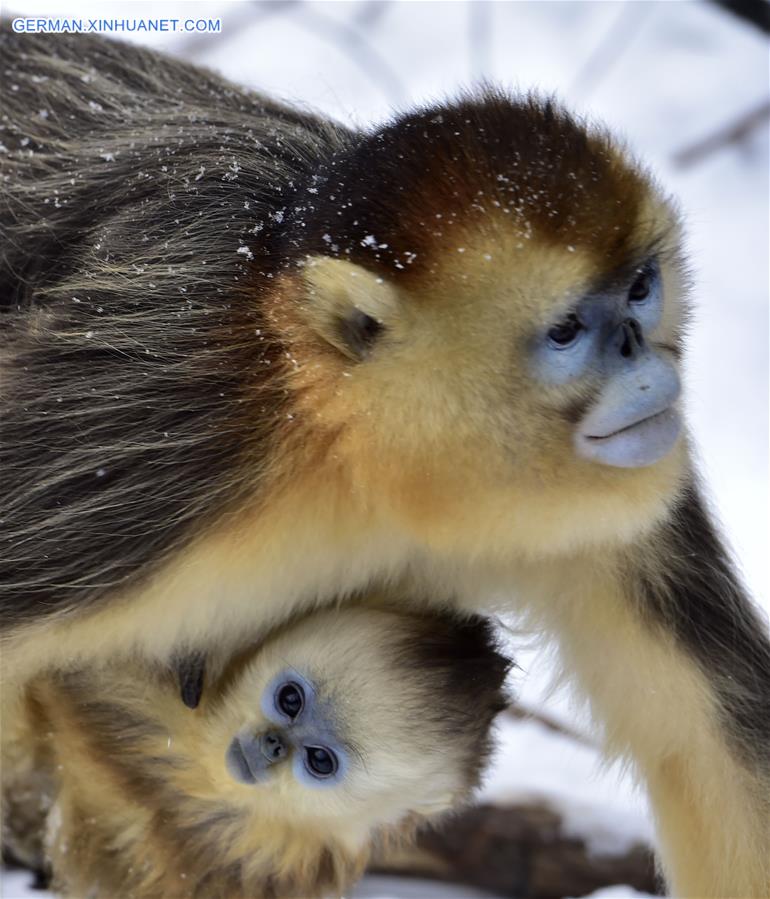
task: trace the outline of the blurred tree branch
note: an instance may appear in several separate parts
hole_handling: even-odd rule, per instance
[[[379,22],[392,5],[392,0],[361,0],[360,7],[353,19],[357,27],[367,28],[371,28]]]
[[[302,0],[255,0],[253,2],[234,5],[224,21],[226,29],[217,36],[218,41],[217,48],[221,47],[223,41],[240,37],[244,29],[249,28],[271,17],[292,11]],[[188,36],[179,41],[174,48],[175,54],[189,61],[193,61],[212,46],[212,34],[201,33]]]
[[[742,114],[728,125],[680,150],[675,153],[673,159],[674,165],[680,168],[687,168],[697,164],[704,159],[725,148],[741,144],[757,129],[770,121],[770,100],[764,100],[757,106],[750,109]]]
[[[766,34],[770,34],[770,2],[766,0],[708,0],[718,6],[758,28]]]
[[[339,19],[320,11],[320,7],[302,0],[253,0],[235,7],[226,20],[227,30],[219,36],[218,50],[222,47],[222,42],[243,36],[244,31],[272,16],[290,13],[292,23],[313,35],[334,45],[341,53],[349,58],[388,98],[393,105],[398,106],[406,100],[406,92],[397,72],[366,36],[365,29],[370,28],[387,9],[388,3],[380,2],[373,14],[360,20],[360,24]],[[193,60],[210,47],[211,35],[194,35],[176,45],[175,53],[186,59]]]
[[[366,37],[362,29],[349,22],[335,19],[320,11],[319,5],[304,3],[300,0],[302,7],[301,15],[294,19],[295,23],[317,37],[323,37],[333,44],[345,55],[386,94],[393,105],[398,106],[406,100],[406,92],[397,72]]]
[[[488,62],[490,54],[492,5],[486,0],[477,0],[466,4],[469,13],[468,32],[468,39],[471,77],[473,81],[481,81],[488,70]]]
[[[652,10],[655,4],[646,2],[624,2],[619,4],[617,14],[574,78],[571,92],[583,101],[596,89],[624,54],[628,52],[629,46],[638,34],[643,20]]]
[[[597,744],[587,736],[563,724],[547,714],[536,711],[523,705],[517,701],[510,704],[503,714],[520,721],[534,721],[549,730],[563,735],[578,743],[595,748]]]

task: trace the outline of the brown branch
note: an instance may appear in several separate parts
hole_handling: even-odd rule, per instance
[[[704,138],[676,152],[673,157],[674,165],[679,168],[688,168],[700,162],[704,159],[722,149],[743,143],[755,130],[770,121],[770,100],[764,100],[757,106],[741,114],[735,121]]]
[[[393,853],[377,860],[373,867],[376,872],[421,877],[468,885],[518,899],[552,899],[556,897],[587,895],[601,888],[621,884],[628,885],[642,892],[657,894],[662,890],[656,876],[654,860],[650,847],[639,844],[617,854],[598,855],[582,838],[565,832],[561,815],[545,803],[522,803],[501,807],[485,805],[467,809],[437,829],[426,830],[419,836],[416,848]]]

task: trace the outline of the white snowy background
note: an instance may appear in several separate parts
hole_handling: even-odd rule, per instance
[[[652,167],[665,187],[679,198],[688,222],[697,311],[687,362],[687,405],[712,499],[753,596],[766,612],[770,607],[768,565],[768,130],[766,120],[742,137],[686,165],[679,154],[758,108],[768,97],[768,45],[759,31],[701,0],[633,0],[624,2],[525,0],[430,2],[355,0],[348,2],[127,2],[4,2],[4,14],[99,17],[222,18],[222,34],[126,36],[217,70],[237,82],[313,107],[345,122],[366,125],[414,103],[441,97],[482,78],[508,85],[556,92],[573,108],[609,123]],[[501,727],[499,753],[481,798],[544,797],[566,812],[568,825],[589,837],[599,851],[652,835],[647,808],[626,774],[616,768],[603,768],[595,750],[568,740],[537,723],[508,720]],[[522,644],[515,687],[524,704],[590,735],[590,727],[563,691],[549,692],[550,664],[547,655]],[[354,894],[361,899],[413,899],[481,896],[470,889],[369,877]],[[5,872],[1,894],[8,899],[46,895],[28,891],[26,874]],[[594,894],[603,898],[639,895],[620,885]]]

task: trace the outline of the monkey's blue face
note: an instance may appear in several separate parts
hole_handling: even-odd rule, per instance
[[[663,311],[663,289],[661,273],[656,261],[651,259],[635,271],[626,282],[584,297],[569,312],[537,338],[534,349],[534,372],[546,384],[560,385],[574,383],[589,377],[600,386],[595,401],[578,423],[574,438],[575,451],[583,458],[610,466],[633,468],[654,464],[673,448],[681,428],[681,418],[675,406],[681,391],[679,375],[672,359],[661,351],[671,348],[658,346],[648,339],[660,322]]]
[[[283,671],[270,682],[262,695],[260,704],[262,712],[269,723],[267,728],[258,732],[244,731],[235,736],[227,750],[226,761],[228,771],[235,780],[244,784],[265,783],[279,766],[290,766],[294,779],[303,786],[327,787],[340,785],[345,779],[348,763],[347,753],[337,733],[337,726],[330,709],[318,699],[313,683],[293,668]]]

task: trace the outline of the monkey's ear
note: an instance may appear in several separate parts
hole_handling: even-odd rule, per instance
[[[324,257],[314,257],[308,261],[303,271],[303,277],[307,290],[307,299],[303,307],[303,313],[310,327],[322,338],[352,360],[359,361],[368,356],[397,313],[398,299],[396,289],[382,278],[363,268],[346,261]]]
[[[189,708],[193,709],[197,708],[201,700],[204,684],[206,659],[204,653],[194,652],[176,658],[173,665],[177,680],[182,701]]]

